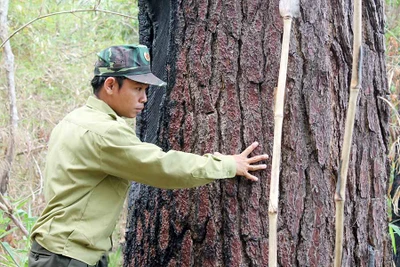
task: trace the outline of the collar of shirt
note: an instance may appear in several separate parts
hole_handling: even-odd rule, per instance
[[[116,114],[114,110],[107,104],[103,101],[95,97],[91,96],[90,95],[86,103],[86,105],[87,107],[103,112],[107,114],[114,119],[118,121],[125,122],[125,120]]]

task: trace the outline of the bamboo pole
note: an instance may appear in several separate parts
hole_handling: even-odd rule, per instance
[[[275,98],[274,117],[274,137],[272,163],[270,187],[270,197],[268,213],[269,213],[269,267],[273,267],[277,266],[277,230],[278,210],[279,188],[279,177],[281,154],[281,150],[282,128],[284,112],[284,101],[286,80],[289,48],[292,19],[298,15],[299,11],[299,4],[298,0],[281,0],[279,4],[280,15],[282,16],[284,25],[283,32],[283,37],[281,55],[280,67],[278,81],[278,85]]]
[[[336,208],[335,225],[336,232],[335,245],[335,258],[334,267],[340,267],[342,264],[343,239],[344,219],[344,211],[345,193],[349,163],[351,147],[357,103],[358,94],[361,87],[362,79],[362,30],[362,0],[354,0],[354,14],[353,23],[354,27],[352,75],[348,108],[346,118],[344,138],[340,164],[340,171],[337,183],[335,195],[335,204]]]

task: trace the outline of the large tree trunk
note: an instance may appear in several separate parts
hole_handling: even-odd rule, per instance
[[[139,120],[139,134],[142,140],[156,143],[166,150],[174,149],[201,154],[216,151],[227,154],[238,153],[256,139],[263,145],[257,152],[272,154],[274,88],[277,84],[282,33],[282,20],[278,11],[278,1],[245,0],[171,1],[141,0],[140,5],[141,42],[152,47],[153,68],[158,75],[169,82],[165,91],[152,88],[146,111]],[[301,16],[294,21],[290,46],[286,101],[283,130],[279,217],[278,226],[278,259],[280,266],[332,266],[335,235],[334,216],[335,212],[334,195],[342,146],[351,75],[352,49],[352,5],[350,1],[315,1],[301,0]],[[198,189],[167,191],[136,184],[132,186],[126,238],[125,266],[268,266],[268,205],[270,174],[270,168],[257,174],[262,179],[254,184],[240,177],[216,182]],[[387,231],[387,214],[385,198],[389,168],[386,155],[388,136],[388,107],[377,97],[387,93],[384,53],[383,0],[364,1],[363,16],[364,76],[356,117],[345,207],[345,224],[343,258],[343,266],[390,266],[390,252]]]

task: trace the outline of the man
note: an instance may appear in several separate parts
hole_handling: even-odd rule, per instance
[[[44,266],[48,267],[63,266],[108,266],[105,254],[111,247],[111,236],[126,196],[130,182],[133,181],[161,188],[172,189],[197,187],[219,179],[230,178],[240,175],[257,182],[257,178],[248,172],[267,168],[265,164],[251,165],[267,158],[267,154],[248,158],[249,154],[259,145],[254,143],[239,155],[228,156],[219,154],[202,156],[175,151],[164,152],[158,147],[152,144],[141,142],[122,117],[134,118],[142,111],[147,100],[146,90],[150,84],[160,86],[166,84],[150,72],[150,57],[147,47],[140,45],[111,46],[99,53],[94,72],[95,76],[91,82],[95,96],[89,98],[85,106],[72,111],[54,128],[50,139],[45,171],[45,195],[47,206],[33,228],[31,237],[33,242],[29,258],[29,266],[34,267]]]

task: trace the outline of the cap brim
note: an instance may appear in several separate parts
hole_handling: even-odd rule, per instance
[[[151,73],[146,73],[148,74],[130,75],[123,75],[126,77],[131,80],[146,84],[154,85],[159,86],[163,86],[167,85],[167,83],[158,78],[154,75]]]

